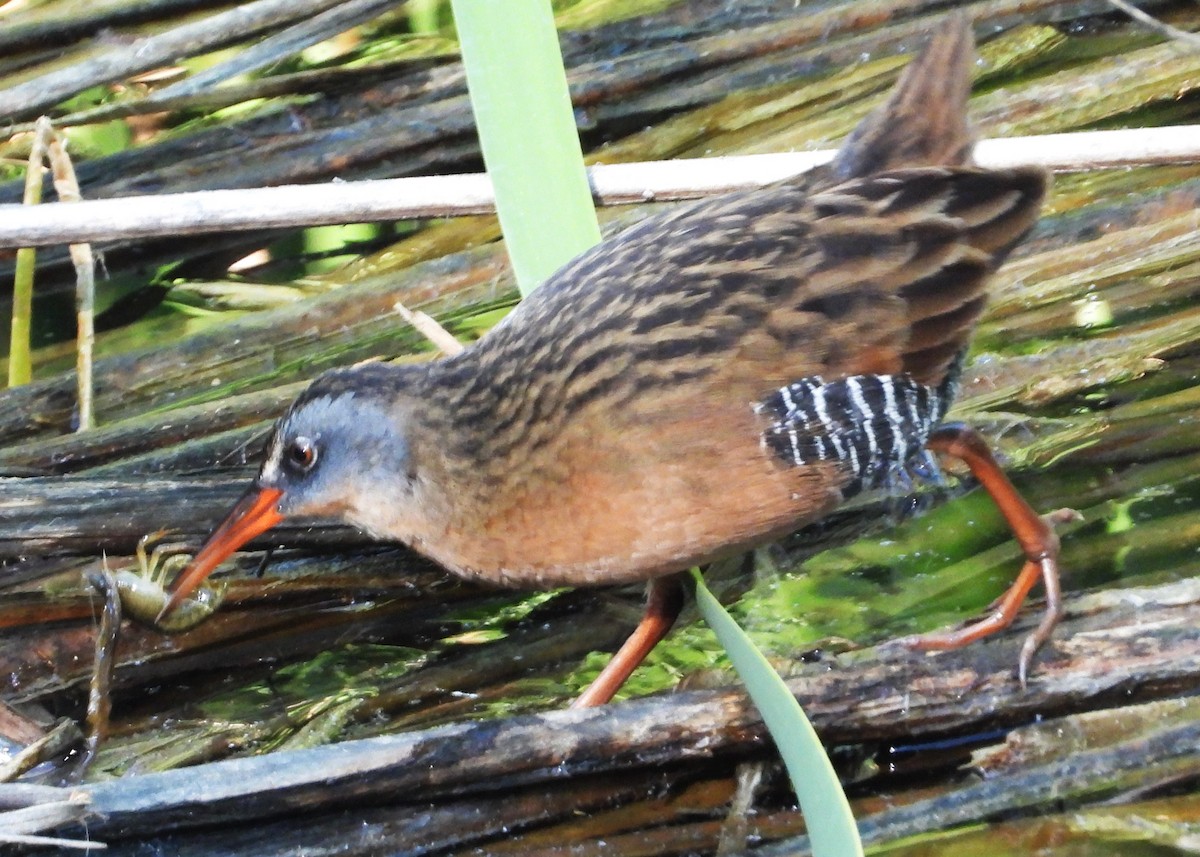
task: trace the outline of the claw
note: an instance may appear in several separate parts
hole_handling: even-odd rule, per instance
[[[980,620],[955,629],[901,638],[894,642],[909,648],[921,650],[941,650],[958,648],[1009,627],[1036,582],[1041,579],[1046,593],[1046,609],[1041,621],[1023,642],[1017,665],[1016,675],[1022,687],[1026,686],[1034,655],[1052,635],[1063,614],[1058,564],[1059,542],[1054,526],[1082,520],[1082,516],[1077,510],[1062,508],[1040,516],[1028,505],[1002,471],[982,438],[964,426],[949,425],[938,428],[930,438],[929,447],[962,460],[989,493],[1010,525],[1025,554],[1026,560],[1014,584],[991,605],[989,615]]]

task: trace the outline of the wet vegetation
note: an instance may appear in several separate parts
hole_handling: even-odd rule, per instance
[[[1034,609],[1010,632],[960,652],[921,657],[886,646],[887,639],[975,617],[1013,580],[1021,555],[988,498],[964,483],[916,484],[908,497],[866,499],[775,547],[708,571],[709,582],[790,680],[846,777],[865,838],[898,855],[1191,853],[1195,849],[1200,590],[1195,581],[1200,533],[1200,214],[1200,163],[1061,173],[1042,222],[997,277],[955,412],[992,440],[1036,508],[1076,507],[1085,520],[1061,529],[1068,616],[1021,689],[1011,672]],[[708,630],[688,617],[625,689],[631,700],[598,712],[560,712],[637,620],[641,590],[531,594],[488,590],[450,579],[421,558],[344,528],[296,522],[279,527],[239,558],[210,619],[172,636],[124,620],[111,659],[111,721],[78,791],[0,791],[4,804],[31,803],[41,819],[8,827],[108,842],[110,853],[134,853],[149,839],[176,853],[283,853],[324,841],[342,853],[561,854],[803,853],[802,823],[756,715],[737,689]],[[196,544],[231,505],[250,476],[266,430],[307,377],[366,358],[430,360],[434,349],[392,310],[396,301],[430,314],[465,342],[484,334],[518,299],[492,216],[115,241],[98,246],[95,430],[75,434],[73,273],[65,247],[37,254],[32,383],[0,392],[0,658],[7,679],[0,728],[15,753],[64,721],[84,724],[102,601],[88,579],[103,567],[133,567],[140,538],[161,528]],[[0,202],[19,202],[32,120],[47,111],[69,139],[84,198],[471,171],[482,168],[448,12],[341,4],[359,20],[313,18],[327,4],[292,3],[261,29],[220,32],[213,3],[178,1],[77,8],[65,3],[0,7],[0,112],[14,127],[0,147]],[[590,160],[606,163],[834,146],[892,83],[910,51],[946,10],[935,2],[849,3],[582,2],[558,10],[579,129]],[[1104,2],[970,2],[981,44],[971,112],[984,138],[1191,123],[1200,111],[1200,50],[1132,23]],[[99,66],[136,36],[159,37],[207,21],[212,41],[112,76]],[[316,30],[248,67],[226,68],[269,34],[315,19]],[[17,782],[56,786],[71,769],[53,744]],[[1180,29],[1200,29],[1195,3],[1141,4]],[[661,204],[601,211],[609,231]],[[74,84],[59,92],[29,82],[70,67]],[[16,253],[0,249],[0,282],[11,282]]]

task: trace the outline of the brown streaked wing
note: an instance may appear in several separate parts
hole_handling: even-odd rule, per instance
[[[913,241],[916,250],[904,280],[897,282],[897,293],[906,300],[910,337],[903,354],[903,368],[920,382],[938,387],[951,363],[968,344],[987,299],[986,283],[1016,244],[1035,224],[1047,190],[1049,177],[1043,169],[1031,167],[1006,170],[965,169],[901,171],[868,179],[864,192],[876,196],[889,186],[895,189],[891,195],[880,195],[882,217],[912,222],[901,230]],[[957,234],[949,244],[943,228],[948,222]]]

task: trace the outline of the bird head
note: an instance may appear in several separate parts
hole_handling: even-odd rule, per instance
[[[319,377],[293,404],[275,428],[267,447],[266,457],[256,479],[172,585],[163,616],[169,613],[227,558],[246,543],[292,515],[348,521],[393,538],[405,535],[387,524],[404,518],[406,511],[418,506],[415,465],[408,433],[414,399],[405,382],[406,373],[398,367],[376,364],[363,364],[350,369],[336,370]]]

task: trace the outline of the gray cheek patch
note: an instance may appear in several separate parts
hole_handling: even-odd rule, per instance
[[[325,395],[299,400],[282,420],[271,440],[259,477],[261,482],[273,485],[288,482],[310,486],[324,484],[326,492],[334,485],[347,484],[364,471],[383,469],[389,473],[402,474],[408,471],[410,453],[402,420],[369,395],[343,392],[335,396]],[[315,444],[316,463],[308,470],[292,467],[288,459],[290,446],[300,436]]]
[[[347,431],[347,426],[353,426],[356,411],[353,392],[336,397],[322,396],[312,399],[300,399],[282,420],[271,440],[264,463],[261,467],[259,478],[263,483],[276,483],[285,478],[282,461],[285,447],[299,436],[307,437],[317,444],[320,457],[322,437],[328,432],[336,433]]]

